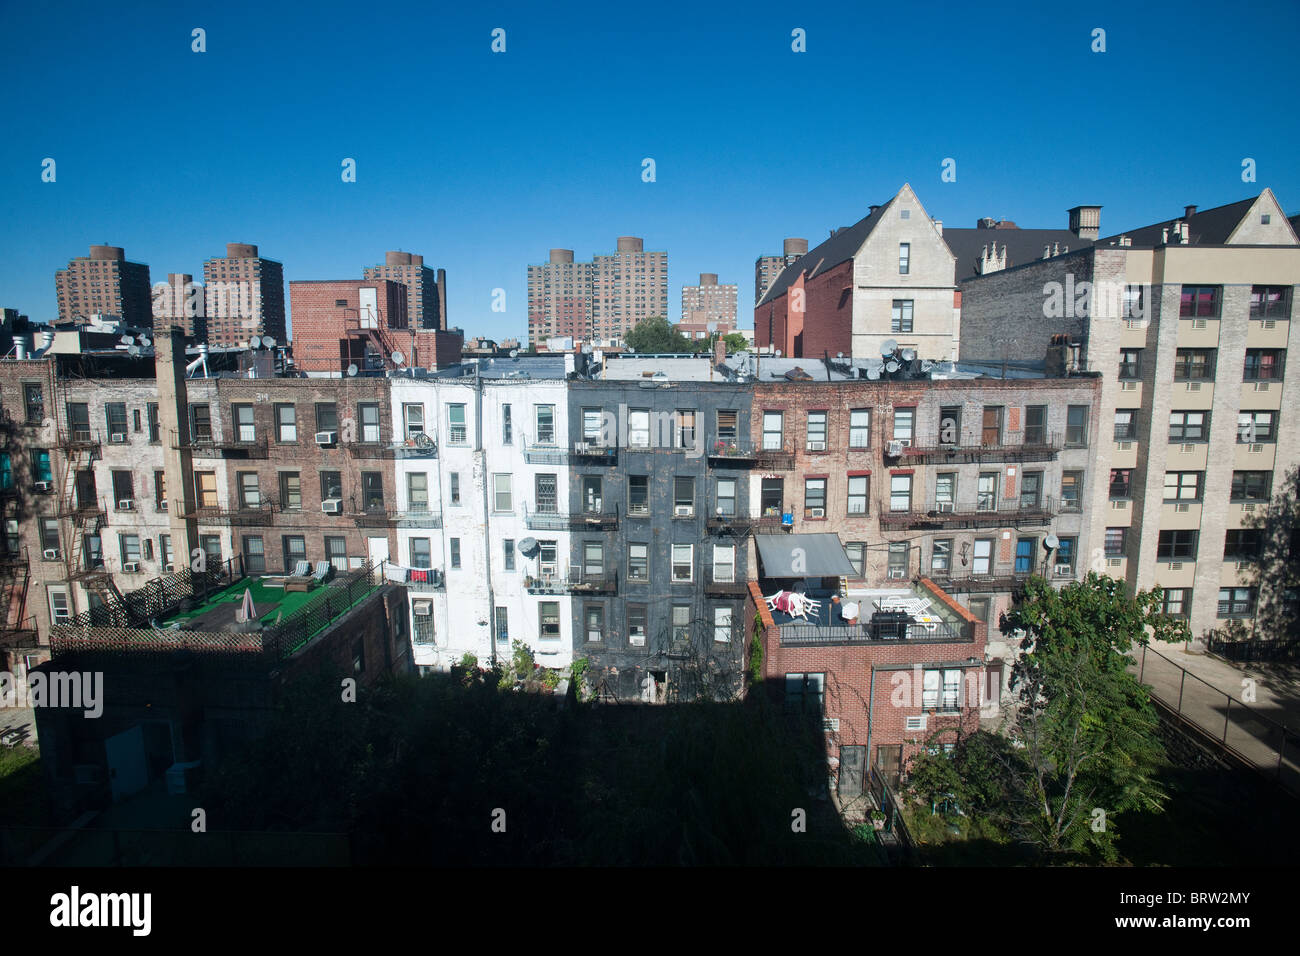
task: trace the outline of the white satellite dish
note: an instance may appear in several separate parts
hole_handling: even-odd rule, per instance
[[[837,353],[837,358],[839,359],[843,359],[845,354],[841,351]]]
[[[146,336],[141,336],[139,340],[139,344],[146,347],[152,345],[152,339]]]
[[[884,357],[889,357],[893,355],[898,348],[897,340],[889,339],[883,342],[880,347],[881,355]]]
[[[268,336],[261,336],[262,346],[266,348],[274,348],[277,344],[275,338]]]
[[[405,360],[404,354],[400,351],[394,351],[391,355],[391,359],[394,364],[400,366],[404,364]]]
[[[626,350],[628,354],[634,354],[636,350],[633,348],[629,346]]]
[[[777,348],[774,352],[775,357],[779,357],[778,358],[782,356],[782,350]]]
[[[120,338],[120,342],[125,345],[130,345],[134,344],[134,340],[133,336],[129,335],[122,335]]]
[[[902,352],[902,357],[904,361],[910,362],[914,360],[916,356],[915,350],[910,348],[905,348]]]
[[[1049,533],[1044,540],[1044,547],[1049,550],[1054,550],[1058,548],[1060,543],[1059,539],[1055,533]]]
[[[898,371],[901,366],[897,361],[891,359],[884,366],[885,370],[891,373]]]
[[[136,345],[130,345],[127,350],[129,355],[133,356],[138,356],[142,354],[142,350],[140,346]]]
[[[358,375],[358,366],[354,363],[348,365],[347,371],[347,375],[350,377]]]
[[[255,349],[261,349],[262,341],[260,336],[255,335],[251,337],[249,344],[250,348]]]
[[[875,381],[880,378],[880,369],[875,366],[868,366],[865,371],[866,377],[870,380]]]
[[[509,357],[513,358],[517,358],[519,354],[519,349],[515,348],[509,352]]]

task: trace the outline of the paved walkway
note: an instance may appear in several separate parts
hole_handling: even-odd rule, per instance
[[[1137,650],[1137,669],[1155,696],[1214,738],[1221,741],[1263,770],[1276,771],[1281,766],[1280,779],[1292,790],[1300,794],[1300,671],[1293,667],[1263,664],[1234,664],[1204,653],[1189,653],[1179,646],[1166,645]],[[1283,726],[1291,732],[1284,746]]]
[[[12,729],[20,732],[23,736],[21,743],[33,747],[38,747],[35,714],[30,707],[0,706],[0,736]]]

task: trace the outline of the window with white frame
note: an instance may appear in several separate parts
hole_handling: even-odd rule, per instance
[[[868,510],[869,476],[863,475],[849,475],[848,480],[848,490],[847,513],[851,515],[866,515]]]
[[[912,474],[890,474],[890,509],[894,512],[906,512],[911,510]]]
[[[783,413],[779,411],[763,411],[763,419],[762,448],[768,450],[779,449],[783,448]]]
[[[827,446],[827,412],[822,410],[807,412],[807,427],[806,444],[807,450],[814,451],[826,450]]]
[[[466,408],[465,404],[449,404],[448,409],[448,443],[455,445],[467,444],[468,438],[467,431]]]
[[[673,544],[671,548],[672,558],[672,579],[674,583],[692,582],[693,578],[693,544]]]
[[[870,409],[860,408],[850,410],[850,425],[849,444],[851,448],[867,448],[870,444]]]
[[[713,552],[713,580],[718,583],[735,583],[735,544],[715,544]]]
[[[628,445],[632,448],[648,448],[650,444],[650,414],[648,409],[629,409],[628,414]]]
[[[536,443],[540,445],[553,445],[555,441],[555,406],[551,404],[540,404],[535,406],[536,432]]]
[[[512,484],[512,475],[508,473],[498,473],[493,475],[494,491],[493,504],[495,513],[508,513],[513,511]]]
[[[428,485],[428,473],[421,472],[419,473],[407,473],[407,484],[408,510],[416,512],[427,512],[429,508]]]
[[[733,607],[727,606],[719,606],[714,608],[713,637],[715,643],[729,643],[732,638]]]
[[[403,416],[406,440],[410,440],[424,434],[425,430],[424,407],[421,403],[403,403]]]

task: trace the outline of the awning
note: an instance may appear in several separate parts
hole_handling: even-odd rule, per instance
[[[755,538],[765,578],[855,577],[857,572],[847,556],[837,535],[833,533],[757,534]]]

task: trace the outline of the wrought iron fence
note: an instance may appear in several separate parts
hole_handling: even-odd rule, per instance
[[[262,642],[267,654],[280,661],[293,654],[319,632],[362,600],[384,586],[383,576],[375,573],[376,568],[373,563],[368,563],[333,585],[325,588],[286,619],[262,632]]]

